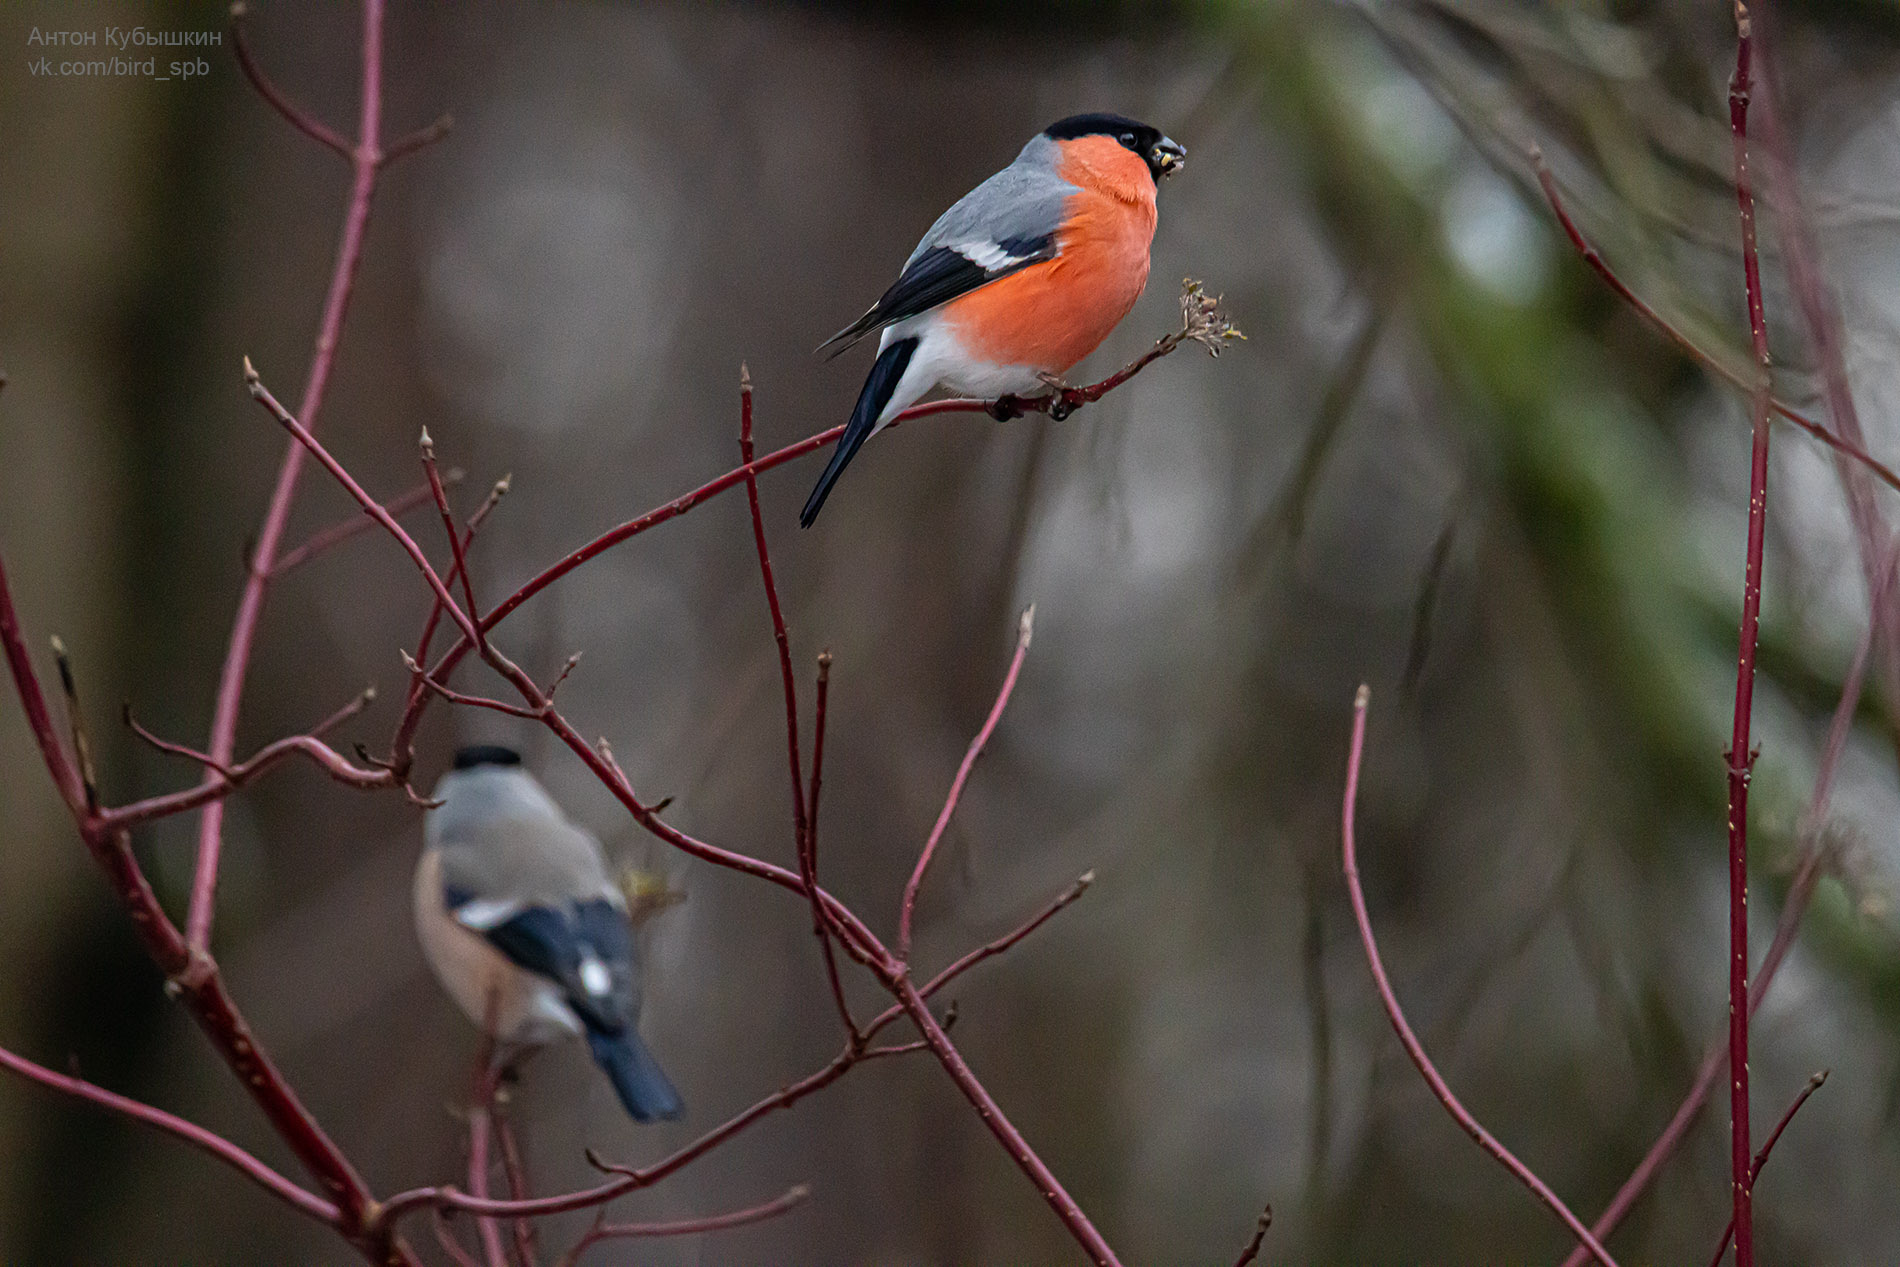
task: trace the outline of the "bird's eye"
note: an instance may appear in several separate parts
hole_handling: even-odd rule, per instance
[[[1124,132],[1118,136],[1118,142],[1126,147],[1134,148],[1135,138],[1132,133]]]

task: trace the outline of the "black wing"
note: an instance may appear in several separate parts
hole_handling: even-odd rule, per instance
[[[863,316],[822,344],[819,351],[837,345],[838,354],[866,335],[893,323],[924,313],[985,284],[1056,256],[1059,250],[1054,233],[1031,237],[1015,237],[996,242],[934,246],[917,256],[881,298]]]
[[[633,1020],[632,973],[632,938],[624,914],[603,899],[575,904],[566,910],[542,906],[527,907],[482,935],[516,965],[560,984],[567,1000],[591,1031],[617,1035]],[[607,990],[589,988],[604,983],[588,980],[583,966],[590,957],[608,972]]]

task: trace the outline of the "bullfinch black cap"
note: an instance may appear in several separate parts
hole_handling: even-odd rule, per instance
[[[484,766],[501,766],[505,767],[520,766],[522,759],[519,753],[509,748],[496,745],[476,745],[459,748],[454,754],[453,767],[457,770],[466,770]]]
[[[1050,125],[1042,134],[1054,141],[1072,140],[1098,135],[1110,137],[1142,158],[1156,182],[1179,168],[1186,154],[1183,148],[1156,128],[1114,113],[1090,113],[1071,116]]]
[[[1044,135],[1056,140],[1075,139],[1092,135],[1118,136],[1124,132],[1146,134],[1152,141],[1161,135],[1158,130],[1121,115],[1110,113],[1086,113],[1068,117],[1052,124],[1044,130]]]

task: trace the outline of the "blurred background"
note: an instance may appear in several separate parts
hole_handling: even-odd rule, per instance
[[[1581,223],[1634,286],[1733,365],[1746,348],[1725,102],[1735,43],[1728,5],[1680,0],[915,4],[505,4],[473,12],[398,1],[390,17],[386,119],[391,136],[452,110],[454,133],[386,175],[322,427],[334,451],[379,495],[413,487],[420,427],[469,478],[454,494],[464,512],[506,471],[515,486],[474,551],[478,588],[496,597],[564,550],[734,464],[738,364],[749,363],[766,448],[841,422],[869,358],[809,354],[878,294],[933,217],[1058,116],[1109,108],[1155,123],[1189,147],[1189,168],[1163,190],[1150,293],[1077,379],[1101,377],[1177,324],[1177,279],[1202,277],[1250,337],[1215,364],[1191,346],[1067,422],[937,417],[869,445],[810,533],[794,517],[823,459],[802,459],[761,482],[798,665],[835,654],[821,849],[826,883],[888,935],[904,876],[1002,676],[1021,606],[1037,603],[1037,636],[1019,691],[962,805],[920,909],[920,963],[933,966],[1015,925],[1086,868],[1098,884],[1044,932],[960,982],[958,1038],[979,1074],[1129,1262],[1229,1262],[1271,1200],[1270,1262],[1555,1261],[1564,1232],[1433,1103],[1380,1014],[1339,881],[1337,820],[1353,688],[1373,685],[1360,855],[1385,956],[1415,1025],[1471,1108],[1589,1219],[1671,1115],[1725,1013],[1724,781],[1747,490],[1747,401],[1682,358],[1577,262],[1537,193],[1524,148],[1542,143]],[[232,612],[284,440],[242,390],[243,354],[287,400],[300,389],[348,189],[345,165],[288,129],[242,82],[227,39],[193,82],[32,76],[33,30],[223,31],[220,5],[97,3],[0,9],[0,543],[35,651],[56,631],[72,647],[110,801],[186,786],[198,772],[128,741],[118,702],[165,736],[202,743]],[[458,1178],[473,1031],[428,978],[407,915],[420,817],[396,795],[354,793],[292,766],[231,801],[217,946],[236,994],[297,1088],[379,1191]],[[777,670],[742,497],[730,495],[597,560],[512,618],[501,644],[542,681],[582,649],[563,707],[685,831],[787,864],[792,858]],[[649,925],[646,1035],[686,1095],[687,1121],[636,1130],[578,1047],[536,1059],[515,1104],[539,1190],[587,1182],[583,1145],[629,1163],[654,1158],[832,1056],[839,1038],[802,902],[663,850],[532,727],[436,706],[422,738],[424,788],[460,741],[513,742],[579,821],[689,895]],[[1833,861],[1757,1027],[1752,1061],[1759,1133],[1816,1068],[1834,1074],[1783,1139],[1757,1197],[1769,1261],[1900,1262],[1900,941],[1890,903],[1900,851],[1893,703],[1877,663],[1821,831]],[[1080,1255],[931,1060],[867,1066],[616,1211],[627,1219],[713,1213],[811,1183],[808,1205],[755,1229],[600,1250],[596,1262],[1059,1263]],[[0,1043],[202,1121],[297,1173],[157,978],[77,843],[11,699],[0,707]],[[1766,5],[1780,112],[1872,449],[1900,453],[1900,14],[1883,2]],[[0,1260],[10,1263],[345,1262],[332,1237],[173,1141],[15,1081],[0,1081]],[[1778,915],[1829,716],[1869,609],[1842,481],[1825,449],[1776,429],[1752,840],[1758,948]],[[384,700],[339,739],[385,745],[427,594],[389,542],[363,535],[272,590],[238,748],[306,727],[373,681]],[[360,21],[354,5],[259,3],[250,27],[259,57],[285,91],[346,133],[355,126]],[[1715,1110],[1611,1244],[1628,1262],[1706,1259],[1727,1215],[1726,1110]],[[1779,393],[1823,415],[1816,354],[1784,277],[1785,182],[1764,181],[1764,251]],[[136,842],[166,901],[182,912],[195,822],[177,819]],[[291,541],[352,511],[316,474],[300,488]]]

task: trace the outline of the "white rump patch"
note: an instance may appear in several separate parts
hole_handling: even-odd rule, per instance
[[[612,988],[612,978],[607,966],[596,956],[587,953],[582,959],[579,969],[579,978],[582,986],[588,995],[597,997],[609,994]]]
[[[490,931],[504,923],[520,912],[520,905],[517,901],[502,899],[475,899],[463,904],[454,911],[455,920],[465,927],[480,932]]]

